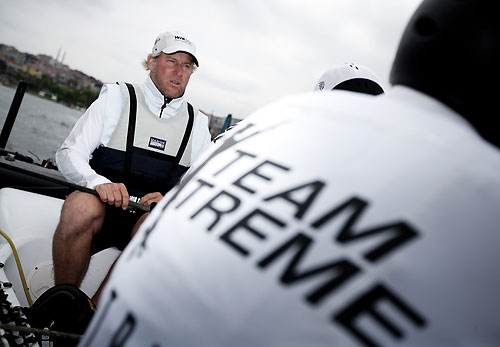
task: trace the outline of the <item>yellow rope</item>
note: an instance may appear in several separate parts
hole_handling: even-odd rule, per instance
[[[31,307],[33,303],[29,293],[29,291],[25,278],[21,263],[19,259],[17,251],[14,244],[8,235],[5,233],[0,229],[0,234],[6,239],[10,246],[13,252],[13,253],[21,280],[24,291],[29,305]]]

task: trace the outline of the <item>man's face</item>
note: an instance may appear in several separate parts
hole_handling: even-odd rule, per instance
[[[163,95],[169,98],[177,98],[183,95],[193,70],[193,60],[192,56],[186,53],[180,52],[172,54],[166,54],[162,52],[157,58],[148,57],[147,62],[150,72],[150,76],[154,84]]]

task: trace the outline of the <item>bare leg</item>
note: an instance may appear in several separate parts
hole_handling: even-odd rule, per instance
[[[74,285],[79,286],[88,266],[90,258],[90,249],[93,236],[100,230],[104,219],[105,211],[105,206],[97,197],[87,193],[79,192],[73,192],[65,201],[62,209],[60,221],[54,234],[52,249],[54,269],[55,284],[69,283]]]
[[[132,231],[131,234],[131,238],[133,238],[144,221],[149,215],[151,213],[147,212],[140,217],[134,226]]]
[[[109,278],[114,267],[119,258],[120,257],[116,258],[114,262],[108,271],[107,275],[106,276],[96,292],[92,298],[93,303],[97,306],[102,291]],[[134,227],[131,233],[131,237],[134,237],[140,226],[150,213],[145,213],[145,214],[141,216],[134,226]]]

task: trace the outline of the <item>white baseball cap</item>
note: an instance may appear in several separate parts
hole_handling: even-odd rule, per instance
[[[346,63],[344,64],[335,66],[323,73],[319,79],[315,86],[314,91],[330,91],[338,87],[341,83],[346,82],[351,80],[356,81],[369,81],[373,87],[377,88],[378,91],[383,92],[383,90],[377,77],[371,70],[364,66],[352,63]],[[352,90],[357,91],[363,92],[363,90]]]
[[[158,35],[155,41],[154,45],[152,49],[152,56],[158,56],[162,52],[169,54],[173,54],[179,52],[184,52],[190,54],[193,58],[196,66],[200,66],[196,57],[196,48],[194,44],[187,38],[185,34],[178,32],[165,32]]]

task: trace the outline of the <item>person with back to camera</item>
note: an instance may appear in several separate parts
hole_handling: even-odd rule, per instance
[[[56,289],[61,284],[79,285],[85,273],[91,254],[108,247],[115,246],[122,250],[131,238],[133,231],[148,214],[128,210],[129,198],[148,206],[157,202],[174,186],[189,167],[211,143],[207,118],[184,99],[184,93],[191,76],[198,65],[195,46],[182,32],[164,32],[157,37],[152,50],[144,63],[150,75],[142,85],[122,83],[104,85],[100,95],[79,120],[56,154],[57,163],[61,172],[70,181],[96,190],[99,196],[77,191],[68,196],[63,205],[61,217],[53,238],[53,258]],[[57,296],[55,289],[47,294]],[[43,297],[49,303],[51,298]]]
[[[102,295],[102,302],[79,346],[120,344],[154,346],[496,346],[500,340],[499,318],[500,264],[500,138],[496,126],[496,97],[500,92],[498,84],[490,83],[500,78],[500,22],[496,20],[496,2],[484,0],[423,0],[408,23],[395,56],[390,79],[393,88],[380,98],[358,93],[312,93],[284,98],[263,108],[239,123],[238,129],[195,164],[182,182],[159,203],[124,253]],[[478,66],[488,70],[478,74]]]

